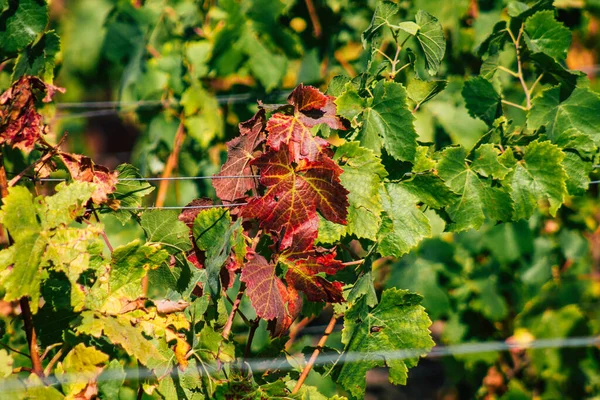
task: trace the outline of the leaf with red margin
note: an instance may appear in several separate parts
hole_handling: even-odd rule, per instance
[[[280,112],[273,114],[267,123],[267,130],[269,134],[267,140],[268,145],[277,152],[284,145],[286,145],[295,162],[303,159],[314,161],[329,147],[328,142],[321,138],[313,135],[311,128],[319,124],[324,123],[334,129],[345,129],[343,122],[336,114],[336,107],[333,97],[325,95],[313,87],[300,84],[288,97],[288,102],[294,109],[292,116]]]
[[[61,152],[59,155],[67,168],[73,179],[82,182],[91,182],[96,184],[97,188],[92,197],[92,201],[97,204],[101,204],[108,201],[108,194],[113,193],[118,182],[118,173],[115,171],[111,172],[108,168],[94,163],[91,158],[81,155]]]
[[[267,320],[277,319],[283,321],[287,313],[285,305],[288,300],[288,296],[287,289],[284,283],[277,277],[274,264],[269,264],[264,257],[258,254],[254,254],[247,264],[243,267],[240,280],[246,283],[247,287],[247,294],[258,316]]]
[[[23,76],[0,96],[0,144],[5,143],[14,148],[20,149],[26,152],[30,152],[43,135],[47,133],[47,127],[42,121],[42,116],[36,111],[36,101],[41,95],[45,93],[44,102],[50,102],[56,91],[64,92],[64,89],[47,84],[38,78],[30,76]]]
[[[282,149],[277,152],[270,152],[251,162],[260,168],[260,182],[268,188],[262,197],[254,198],[241,211],[242,216],[260,220],[261,227],[277,233],[283,232],[279,248],[288,248],[292,243],[295,236],[310,234],[316,235],[318,227],[317,209],[325,219],[341,224],[346,224],[348,202],[347,198],[348,192],[341,184],[339,176],[343,170],[329,157],[323,156],[314,161],[301,160],[294,166],[287,150]]]
[[[283,319],[276,319],[269,321],[267,329],[268,328],[273,337],[278,337],[284,334],[290,327],[294,321],[300,314],[302,310],[303,301],[302,298],[293,287],[287,287],[287,294],[288,299],[287,308],[287,313]]]
[[[334,303],[339,303],[343,301],[342,283],[338,282],[332,282],[326,279],[323,275],[334,275],[345,266],[340,261],[335,259],[335,252],[319,255],[315,250],[301,254],[297,254],[285,252],[279,257],[279,261],[287,266],[286,281],[291,286],[305,294],[308,300],[313,301],[324,301]]]
[[[250,162],[258,155],[256,149],[265,139],[264,129],[265,127],[265,111],[261,109],[249,120],[239,124],[240,135],[227,143],[228,153],[228,158],[217,177],[222,176],[234,176],[235,178],[223,178],[213,179],[213,187],[215,188],[217,196],[224,202],[231,202],[246,197],[247,191],[255,187],[256,183],[255,178],[237,178],[239,176],[249,176],[253,175],[252,168]]]

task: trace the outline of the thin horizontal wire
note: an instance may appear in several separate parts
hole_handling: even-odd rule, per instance
[[[467,343],[445,346],[436,346],[431,350],[415,348],[392,351],[372,352],[351,352],[339,354],[321,354],[315,361],[314,366],[337,364],[360,363],[368,363],[374,361],[380,361],[405,360],[423,356],[434,358],[471,354],[505,351],[513,349],[550,349],[592,347],[600,345],[600,337],[590,336],[583,337],[540,339],[525,343],[519,343],[502,341]],[[277,369],[282,371],[295,369],[304,364],[304,360],[297,358],[293,366],[284,358],[249,359],[246,363],[253,372],[264,372],[268,370]],[[117,381],[123,380],[123,371],[125,375],[125,380],[153,378],[155,375],[152,371],[134,368],[125,370],[105,370],[97,377],[96,382]],[[165,374],[156,373],[162,377],[170,376],[175,379],[180,379],[187,375],[208,375],[203,371],[217,372],[217,368],[213,365],[206,363],[203,370],[191,368],[181,371],[176,368]],[[72,373],[65,373],[60,378],[60,382],[72,384],[77,383],[86,383],[93,379],[94,374]],[[21,389],[24,383],[16,377],[0,380],[0,392],[7,392]],[[58,379],[52,376],[46,378],[47,383],[58,383]],[[37,381],[30,386],[43,385],[43,383]]]
[[[246,202],[242,203],[237,203],[219,204],[209,205],[187,206],[158,206],[136,207],[120,207],[116,210],[137,210],[141,211],[146,210],[175,210],[198,209],[220,208],[233,207],[246,205],[249,203]],[[89,212],[95,211],[91,209],[85,210]]]
[[[245,175],[225,176],[221,176],[216,175],[212,176],[200,176],[192,177],[188,176],[180,177],[153,177],[131,178],[126,178],[118,179],[119,182],[126,181],[168,181],[191,180],[196,180],[219,179],[232,179],[255,178],[259,178],[261,175]],[[35,181],[46,182],[59,182],[66,181],[66,178],[28,178]]]
[[[86,108],[107,108],[132,107],[138,107],[153,106],[165,104],[172,104],[173,102],[162,100],[141,100],[137,101],[101,101],[79,102],[64,102],[56,103],[56,107],[59,109]],[[241,94],[219,95],[214,96],[218,102],[222,104],[230,102],[235,102],[252,100],[263,95],[259,93],[245,93]],[[285,96],[287,96],[288,92],[284,90],[272,92],[262,97],[271,98],[279,98]]]

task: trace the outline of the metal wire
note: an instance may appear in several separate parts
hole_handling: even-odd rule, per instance
[[[125,181],[169,181],[192,180],[197,180],[220,179],[231,179],[254,178],[259,178],[261,175],[245,175],[225,176],[221,176],[215,175],[213,176],[179,177],[153,177],[131,178],[125,178],[119,179],[120,182]],[[35,181],[46,182],[58,182],[67,181],[67,178],[28,178]]]
[[[141,210],[139,211],[148,210],[174,210],[197,209],[220,208],[233,207],[246,205],[249,203],[246,202],[242,203],[237,203],[219,204],[209,205],[187,206],[159,206],[137,207],[120,207],[116,210]],[[86,210],[89,211],[94,211],[92,210]]]
[[[314,366],[355,363],[366,363],[374,361],[383,361],[404,360],[424,356],[428,358],[438,358],[450,356],[506,351],[513,349],[556,349],[590,347],[600,345],[600,336],[540,339],[525,343],[501,341],[467,343],[445,346],[436,346],[431,350],[415,348],[391,351],[357,352],[321,354],[315,361]],[[296,369],[305,363],[303,359],[296,359],[294,365],[284,358],[248,359],[245,364],[254,372],[264,372],[268,370],[278,370],[283,371]],[[125,370],[105,370],[94,380],[98,382],[113,381],[119,381],[131,379],[151,379],[156,376],[151,370],[134,368]],[[202,370],[194,368],[187,368],[184,372],[175,367],[169,373],[159,374],[163,377],[170,376],[175,379],[180,379],[188,375],[208,375],[218,372],[217,366],[205,363]],[[50,376],[45,379],[47,383],[86,383],[93,379],[94,374],[66,373],[60,376],[60,382],[56,377]],[[23,389],[23,382],[16,377],[0,380],[0,392]],[[41,380],[31,383],[30,387],[44,384]]]

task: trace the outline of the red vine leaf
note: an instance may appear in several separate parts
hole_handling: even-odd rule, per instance
[[[115,171],[111,172],[108,168],[94,163],[91,158],[81,155],[61,152],[59,154],[66,167],[74,180],[85,182],[91,182],[96,184],[97,188],[92,197],[92,201],[97,204],[101,204],[108,201],[108,194],[112,193],[115,191],[118,180],[118,173]]]
[[[324,123],[335,129],[345,129],[341,119],[336,116],[336,107],[333,97],[325,95],[313,87],[300,84],[288,97],[288,103],[293,106],[294,111],[291,116],[280,112],[272,115],[267,124],[268,137],[267,142],[272,149],[279,150],[283,145],[287,145],[289,151],[295,161],[302,159],[315,160],[329,147],[328,142],[321,138],[313,135],[311,128],[319,124]]]
[[[259,219],[262,227],[274,232],[284,232],[280,247],[285,248],[291,245],[295,235],[311,233],[316,235],[318,224],[317,210],[328,220],[344,225],[346,221],[348,202],[347,197],[348,191],[341,185],[339,176],[343,170],[328,157],[322,157],[315,161],[301,160],[294,166],[288,152],[283,149],[277,152],[269,152],[252,162],[260,168],[260,182],[268,188],[262,197],[254,198],[242,210],[242,216]]]
[[[335,253],[319,254],[315,250],[301,254],[295,254],[291,252],[285,252],[279,257],[279,261],[287,266],[286,282],[299,291],[303,292],[309,301],[324,301],[334,303],[338,303],[343,301],[342,283],[338,282],[331,282],[324,277],[325,274],[331,275],[335,274],[344,267],[341,261],[335,259]]]
[[[16,82],[0,96],[0,145],[5,143],[14,148],[20,149],[26,152],[30,152],[43,135],[47,133],[47,127],[42,121],[42,116],[36,111],[36,101],[41,95],[45,93],[44,102],[49,102],[56,91],[64,92],[64,89],[47,84],[38,78],[30,76],[24,76]]]
[[[303,303],[302,298],[293,287],[287,287],[287,294],[288,299],[287,308],[287,312],[281,320],[279,318],[269,321],[268,326],[272,336],[278,337],[285,333],[290,327],[294,321],[301,313]]]
[[[276,276],[275,265],[268,263],[264,257],[255,253],[248,263],[243,267],[240,279],[247,284],[247,293],[258,316],[267,320],[277,319],[283,321],[286,315],[286,311],[285,304],[288,299],[288,293],[285,284]]]
[[[265,139],[264,129],[265,125],[265,114],[264,110],[259,110],[252,119],[239,124],[240,135],[227,143],[228,153],[228,158],[217,177],[222,176],[234,176],[235,178],[225,178],[213,179],[213,187],[215,188],[217,196],[224,202],[231,202],[245,197],[247,191],[255,187],[256,182],[255,178],[237,178],[239,176],[247,176],[254,175],[250,163],[257,155],[256,149]]]

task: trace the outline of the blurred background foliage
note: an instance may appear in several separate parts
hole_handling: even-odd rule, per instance
[[[356,76],[367,64],[359,36],[369,24],[377,1],[327,0],[51,0],[49,25],[60,37],[60,50],[56,55],[54,84],[68,89],[45,111],[55,139],[67,131],[65,146],[112,168],[125,161],[138,166],[143,176],[160,176],[170,156],[176,161],[169,175],[190,176],[217,174],[226,156],[224,142],[237,135],[237,124],[256,112],[256,99],[278,104],[299,82],[325,88],[335,75]],[[532,220],[494,226],[458,234],[437,233],[401,260],[380,259],[374,267],[381,288],[396,287],[423,293],[438,345],[500,340],[527,341],[532,339],[600,335],[600,218],[597,185],[593,185],[587,196],[570,200],[554,219],[542,208]],[[592,398],[600,393],[600,352],[594,347],[467,354],[428,360],[411,371],[407,388],[391,387],[374,372],[369,374],[369,395],[373,398],[480,398],[523,399]],[[399,0],[403,15],[409,20],[421,8],[440,18],[449,44],[438,77],[449,80],[446,90],[415,112],[420,140],[442,146],[454,143],[471,147],[487,129],[483,122],[469,117],[460,94],[465,78],[478,73],[482,65],[474,50],[492,30],[495,22],[503,18],[508,0]],[[600,45],[600,0],[556,0],[559,20],[574,31],[566,66],[587,73],[593,88],[598,89],[598,53]],[[166,205],[182,205],[197,197],[215,197],[209,180],[171,182],[166,198]],[[108,233],[116,246],[142,233],[105,216]],[[494,81],[509,94],[513,84],[516,102],[523,93],[512,78],[498,74]],[[9,87],[15,67],[11,62],[0,64],[0,90]],[[314,344],[314,338],[308,334],[296,342],[294,349]],[[308,383],[334,388],[330,378],[313,379]],[[499,57],[510,63],[513,52],[505,51]],[[524,115],[518,109],[510,117],[518,122]],[[45,40],[55,40],[50,31]]]

